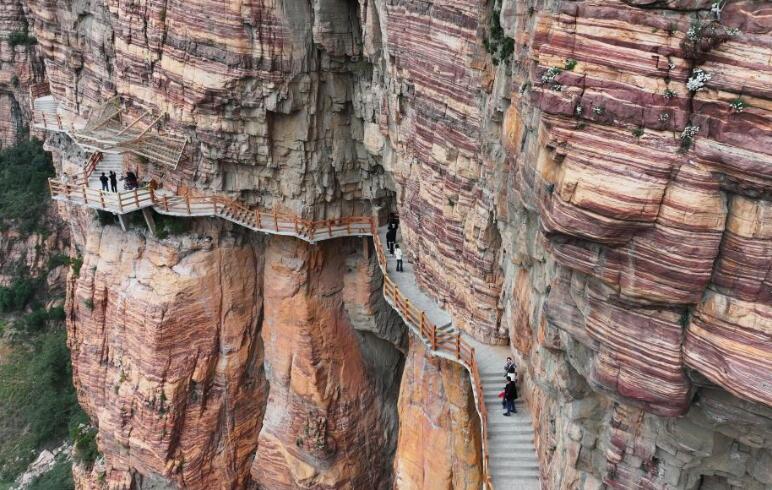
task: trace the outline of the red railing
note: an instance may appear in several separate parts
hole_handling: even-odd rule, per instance
[[[411,323],[414,329],[418,331],[421,338],[435,353],[443,353],[447,357],[454,358],[459,362],[463,363],[468,370],[474,386],[476,407],[481,419],[483,470],[483,478],[487,488],[492,489],[493,485],[489,467],[488,413],[485,403],[483,388],[475,353],[475,349],[466,342],[458,331],[454,334],[442,333],[435,324],[431,323],[426,317],[426,313],[418,308],[400,291],[398,287],[387,274],[387,261],[382,243],[379,236],[374,218],[370,218],[372,228],[371,232],[376,250],[376,257],[383,274],[384,281],[383,294],[400,314],[406,322]]]

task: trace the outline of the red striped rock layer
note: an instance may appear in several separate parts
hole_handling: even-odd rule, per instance
[[[564,2],[555,16],[545,15],[537,25],[530,101],[545,113],[540,129],[541,154],[535,159],[515,161],[519,191],[538,202],[542,228],[549,249],[560,264],[591,277],[585,291],[559,292],[555,298],[586,296],[575,309],[555,300],[549,309],[552,321],[595,351],[591,381],[662,415],[676,415],[688,409],[689,383],[684,373],[687,364],[736,395],[771,405],[772,339],[769,329],[769,240],[766,224],[772,186],[771,111],[772,70],[765,61],[772,53],[767,7],[751,2],[735,2],[722,16],[722,23],[741,32],[700,59],[700,67],[713,76],[705,89],[691,94],[684,85],[696,61],[682,49],[684,36],[694,16],[686,12],[644,11],[621,2]],[[700,126],[691,151],[680,151],[680,133],[686,125]],[[519,151],[520,129],[508,134],[508,148]],[[734,111],[728,103],[740,97],[749,108]],[[552,81],[546,74],[552,66],[563,69]],[[578,62],[571,71],[564,68],[568,59]],[[725,306],[717,307],[715,298],[725,296]],[[552,287],[573,288],[564,280]],[[691,320],[685,309],[695,308]]]
[[[132,110],[126,117],[129,122],[147,108],[166,115],[158,125],[190,138],[180,164],[174,170],[152,162],[141,166],[140,175],[148,175],[173,188],[204,187],[208,190],[243,192],[246,199],[268,206],[283,207],[317,218],[338,216],[382,194],[383,181],[374,168],[378,164],[362,149],[363,123],[374,118],[368,65],[359,63],[358,7],[354,4],[292,4],[261,0],[227,3],[199,0],[193,2],[154,0],[137,4],[106,0],[84,6],[29,0],[31,16],[54,96],[85,118],[103,101],[118,93]]]
[[[167,243],[145,240],[136,234],[124,235],[115,227],[90,229],[81,273],[68,297],[69,313],[68,327],[75,382],[81,402],[99,429],[99,445],[108,462],[107,482],[109,488],[128,488],[132,474],[157,475],[193,489],[245,485],[264,410],[266,383],[262,368],[262,348],[258,326],[262,307],[262,284],[256,280],[264,265],[252,245],[239,243],[225,236]]]
[[[41,73],[41,61],[36,57],[34,47],[23,44],[12,46],[9,38],[13,34],[20,34],[26,32],[27,24],[26,12],[20,2],[4,2],[0,7],[0,31],[3,35],[0,39],[0,148],[12,146],[22,134],[25,127],[27,127],[31,118],[28,93],[29,86],[39,80]]]
[[[80,277],[75,280],[68,301],[68,326],[75,381],[81,402],[99,429],[99,446],[106,459],[107,488],[120,489],[153,481],[191,489],[246,488],[257,483],[272,488],[296,488],[304,484],[320,488],[389,488],[391,480],[390,462],[396,445],[396,401],[402,357],[392,345],[353,328],[385,326],[390,317],[374,310],[367,316],[381,320],[362,323],[349,302],[378,289],[373,280],[374,263],[363,259],[360,240],[313,247],[294,239],[247,240],[201,223],[196,234],[159,241],[131,232],[125,235],[116,227],[90,228]],[[355,306],[360,309],[377,308],[380,303],[371,300]],[[348,266],[350,274],[339,273]],[[83,477],[83,489],[90,479]]]
[[[476,415],[471,385],[467,374],[461,366],[446,360],[428,358],[422,344],[412,341],[406,364],[399,402],[400,417],[407,424],[401,427],[394,467],[395,488],[431,488],[480,489],[482,482],[482,470],[479,419]]]
[[[323,246],[311,246],[296,239],[280,237],[273,239],[265,257],[267,283],[262,334],[265,351],[265,368],[271,389],[251,473],[254,480],[263,488],[279,489],[306,488],[360,488],[391,489],[391,472],[388,463],[394,447],[395,415],[380,396],[382,387],[390,392],[398,380],[399,354],[388,359],[397,364],[386,366],[375,380],[371,362],[361,347],[357,332],[345,308],[344,277],[341,273],[348,265],[358,279],[352,278],[350,286],[369,289],[369,275],[374,264],[352,255],[352,249],[328,242]]]
[[[395,149],[393,175],[398,187],[397,194],[405,251],[415,263],[421,284],[452,312],[457,325],[478,338],[493,342],[503,342],[507,335],[497,327],[499,316],[497,301],[500,285],[495,273],[498,250],[498,236],[493,222],[490,202],[486,202],[479,184],[482,162],[480,139],[483,116],[481,108],[482,60],[478,36],[483,11],[478,4],[460,1],[448,0],[427,2],[397,2],[384,5],[379,11],[386,29],[384,48],[389,56],[385,76],[386,92],[384,105],[387,117],[382,119],[382,129]]]

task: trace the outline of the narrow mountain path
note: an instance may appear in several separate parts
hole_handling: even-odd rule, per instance
[[[489,467],[495,490],[541,490],[540,475],[534,443],[534,437],[531,416],[521,398],[516,403],[518,412],[508,417],[503,415],[502,402],[498,395],[504,388],[506,382],[504,368],[509,349],[505,346],[498,346],[481,343],[468,334],[461,332],[462,339],[474,348],[483,387],[484,402],[488,410],[488,443]],[[400,290],[413,304],[426,313],[429,320],[445,333],[455,336],[459,330],[453,325],[451,316],[421,289],[415,276],[413,264],[403,259],[403,272],[396,272],[396,259],[386,251],[387,265],[387,273]],[[386,244],[386,226],[379,228],[380,242]]]

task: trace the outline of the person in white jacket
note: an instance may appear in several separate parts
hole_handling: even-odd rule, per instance
[[[395,244],[394,254],[397,262],[396,271],[401,272],[403,272],[403,253],[401,249],[398,244]]]

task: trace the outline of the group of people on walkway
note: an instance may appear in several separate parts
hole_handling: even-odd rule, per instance
[[[398,243],[396,243],[397,231],[399,225],[399,221],[395,216],[391,216],[388,224],[386,236],[387,246],[390,254],[395,257],[397,263],[396,268],[396,272],[403,272],[403,252]]]
[[[507,357],[505,365],[505,374],[507,381],[503,391],[499,395],[502,399],[503,409],[507,411],[503,414],[509,417],[511,413],[518,413],[515,405],[515,401],[518,397],[516,381],[517,376],[516,371],[516,366],[511,357]]]
[[[101,190],[107,192],[118,192],[118,179],[117,175],[114,171],[110,171],[109,176],[102,172],[99,178],[101,185]],[[120,179],[125,181],[124,186],[126,190],[132,190],[138,188],[138,179],[135,173],[129,170],[124,177],[123,175]]]

